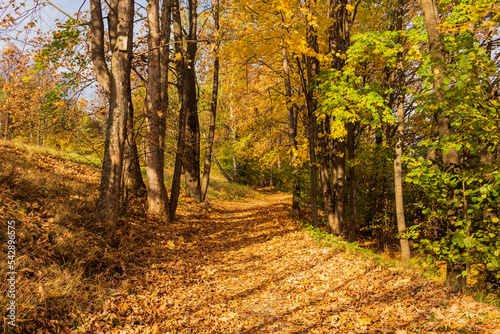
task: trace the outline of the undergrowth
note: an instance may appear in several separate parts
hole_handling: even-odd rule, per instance
[[[350,243],[344,240],[342,237],[334,236],[323,230],[322,229],[313,227],[310,223],[302,221],[301,222],[303,226],[303,230],[308,232],[311,237],[317,240],[319,245],[323,247],[329,247],[332,252],[347,252],[353,255],[356,255],[364,259],[369,260],[376,266],[394,267],[397,266],[397,261],[383,257],[383,256],[376,254],[369,249],[363,247],[356,243]]]
[[[357,242],[349,243],[341,237],[334,236],[325,231],[320,228],[313,227],[309,222],[301,220],[302,230],[309,233],[310,236],[317,241],[319,246],[330,248],[332,252],[346,252],[372,262],[374,266],[393,267],[401,266],[400,260],[391,259],[375,253],[370,249],[360,246]],[[411,259],[408,269],[418,270],[423,277],[433,280],[444,281],[442,266],[438,263],[427,263],[426,258],[418,255]],[[500,307],[500,296],[493,292],[486,289],[469,289],[465,292],[477,301],[494,306]]]
[[[215,179],[210,181],[209,186],[207,193],[207,197],[212,197],[218,199],[230,200],[235,199],[248,198],[257,195],[257,191],[255,191],[252,187],[245,185],[237,183],[230,183],[224,180]]]
[[[65,151],[59,150],[49,147],[43,147],[34,145],[30,145],[15,141],[10,141],[0,140],[0,145],[14,147],[25,153],[29,155],[34,154],[42,154],[49,155],[63,159],[69,161],[76,163],[94,167],[101,168],[102,164],[101,159],[97,155],[93,154],[81,154],[74,152]]]

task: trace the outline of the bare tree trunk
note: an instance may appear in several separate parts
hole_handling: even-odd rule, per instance
[[[443,82],[445,71],[445,61],[446,59],[444,51],[443,38],[439,30],[440,20],[435,0],[422,0],[422,8],[428,36],[429,51],[431,56],[431,66],[433,73],[434,92],[437,103],[443,105],[445,101],[445,97],[443,91]],[[456,277],[466,270],[465,264],[460,262],[454,263],[448,260],[447,267],[447,281],[461,288],[466,288],[466,277]],[[446,171],[457,173],[459,168],[460,162],[459,154],[455,147],[451,147],[448,153],[443,155],[443,161]],[[452,130],[450,126],[450,117],[443,112],[437,115],[439,134],[441,140],[452,134]],[[453,209],[449,213],[450,218],[455,214]],[[451,204],[454,195],[452,194],[449,201]],[[452,225],[455,225],[452,218]]]
[[[237,161],[235,152],[235,148],[237,139],[237,132],[236,119],[232,111],[231,105],[230,107],[231,128],[232,152],[232,166],[233,182],[238,182],[238,178]]]
[[[396,210],[396,215],[398,228],[398,232],[400,236],[400,242],[403,267],[408,265],[411,255],[408,239],[406,237],[406,227],[404,209],[402,171],[402,160],[404,140],[404,120],[405,82],[403,58],[403,54],[400,52],[397,56],[397,73],[399,90],[397,112],[397,139],[395,152],[394,167],[395,196]],[[403,29],[404,0],[398,0],[398,4],[396,28],[399,31]]]
[[[146,99],[146,114],[147,162],[148,204],[150,213],[168,221],[170,218],[170,214],[168,197],[164,182],[164,170],[163,166],[164,152],[161,143],[162,131],[161,122],[162,114],[161,101],[161,67],[160,48],[159,7],[159,0],[149,0],[147,11],[149,31],[149,38],[148,45],[149,49],[148,62],[148,83]]]
[[[108,22],[111,45],[111,72],[107,68],[104,50],[104,25],[100,0],[91,0],[91,19],[90,23],[92,50],[92,58],[98,81],[104,91],[109,98],[109,107],[104,154],[99,196],[96,207],[97,217],[108,224],[108,231],[111,236],[115,235],[119,209],[121,189],[124,144],[126,136],[126,127],[129,99],[128,93],[130,85],[130,70],[131,54],[129,45],[132,41],[130,25],[133,23],[134,4],[133,0],[112,1],[109,17],[116,18],[116,24]]]
[[[129,105],[129,110],[127,120],[127,137],[124,148],[123,184],[124,188],[125,198],[129,198],[131,196],[137,196],[146,189],[146,187],[142,177],[136,141],[136,136],[134,126],[134,109],[131,99]]]
[[[317,136],[316,119],[315,110],[316,112],[317,102],[314,96],[314,90],[313,81],[317,76],[319,72],[319,61],[314,57],[308,55],[304,55],[306,66],[306,73],[301,73],[303,89],[306,97],[307,115],[307,121],[310,163],[310,174],[311,186],[310,192],[311,214],[311,222],[314,227],[318,227],[318,205],[317,201],[318,185],[318,179],[316,161],[316,140]],[[317,32],[313,25],[309,22],[306,23],[306,35],[308,47],[318,52]],[[304,4],[308,10],[313,10],[311,6],[311,1],[307,0]],[[300,62],[298,60],[299,70],[301,70]]]
[[[347,136],[348,138],[348,158],[350,162],[349,169],[349,180],[350,184],[349,186],[350,192],[349,199],[350,209],[350,213],[348,241],[353,242],[355,241],[355,237],[357,226],[357,206],[356,177],[356,170],[354,165],[355,153],[355,123],[348,123],[348,132]]]
[[[176,70],[178,78],[177,90],[180,101],[179,120],[178,133],[177,148],[175,157],[174,170],[172,181],[170,201],[170,214],[172,219],[175,218],[175,214],[177,206],[180,191],[184,152],[185,148],[186,115],[186,103],[184,103],[183,96],[184,79],[182,75],[183,71],[184,61],[180,58],[176,63]],[[173,26],[172,30],[174,38],[174,53],[182,55],[183,51],[182,44],[183,44],[182,27],[179,0],[172,0],[172,20]]]
[[[287,101],[288,121],[288,136],[290,151],[290,161],[292,168],[292,214],[299,219],[300,215],[300,205],[299,201],[300,193],[300,184],[298,179],[297,156],[297,143],[296,139],[297,133],[297,125],[294,113],[294,105],[291,104],[291,99],[292,93],[288,61],[287,51],[285,47],[282,48],[283,67],[286,101]]]
[[[320,173],[322,184],[323,205],[324,209],[327,219],[327,225],[330,232],[336,235],[340,235],[341,231],[337,229],[334,223],[334,208],[332,194],[330,174],[328,169],[327,148],[327,140],[329,128],[325,123],[324,119],[320,125],[319,151]]]
[[[337,178],[336,183],[335,199],[334,222],[334,227],[336,231],[343,233],[344,231],[344,226],[345,194],[345,141],[337,141],[337,155],[335,160],[336,164],[335,166]]]
[[[47,121],[46,116],[44,116],[43,121],[43,132],[42,143],[42,147],[45,147],[46,140],[47,134]]]
[[[212,152],[212,157],[218,168],[221,173],[226,179],[228,181],[231,183],[234,181],[229,177],[229,176],[224,170],[213,153]]]
[[[183,169],[187,171],[187,165],[189,161],[192,171],[188,174],[186,171],[186,189],[189,195],[201,201],[201,191],[199,175],[199,124],[197,133],[193,133],[193,125],[196,129],[197,112],[196,81],[194,67],[194,60],[196,53],[196,0],[190,0],[189,7],[189,32],[187,38],[190,42],[186,42],[187,46],[187,50],[183,49],[184,41],[179,0],[172,0],[172,11],[174,43],[174,52],[182,57],[177,60],[176,68],[178,80],[178,88],[180,102],[178,142],[172,183],[170,212],[172,219],[174,218],[178,202],[180,187],[180,179]],[[188,119],[190,120],[191,126],[191,130],[187,130]],[[195,152],[196,146],[197,142],[198,151]],[[190,194],[188,188],[194,191]]]
[[[329,35],[329,49],[333,54],[332,68],[339,70],[343,69],[345,62],[345,57],[350,41],[350,26],[354,17],[351,18],[347,8],[348,0],[330,0],[329,17],[333,19]],[[345,187],[345,138],[336,141],[336,148],[335,167],[337,179],[333,181],[336,185],[335,194],[334,226],[333,230],[340,234],[344,233]]]
[[[220,43],[219,10],[219,0],[215,0],[214,13],[214,19],[217,42],[216,43],[216,47],[214,51],[215,56],[214,65],[212,96],[211,107],[209,130],[206,144],[204,162],[204,169],[201,184],[201,200],[205,201],[206,194],[208,189],[211,164],[211,159],[213,143],[215,135],[216,118],[217,110],[218,89],[219,81],[219,57],[218,55]]]
[[[37,146],[40,146],[41,138],[41,120],[38,120],[37,135]]]
[[[187,117],[186,140],[185,148],[186,152],[184,156],[185,180],[186,193],[197,201],[201,201],[200,166],[200,132],[197,105],[196,80],[195,66],[197,46],[197,0],[188,0],[189,8],[188,14],[189,24],[189,29],[187,39],[187,48],[183,75],[184,75],[183,103],[187,103]]]
[[[9,133],[10,119],[10,115],[11,114],[7,113],[5,124],[5,128],[4,139],[5,141],[8,140],[9,136],[8,137]]]

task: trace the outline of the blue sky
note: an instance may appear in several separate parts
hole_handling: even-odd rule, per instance
[[[36,7],[33,0],[26,1],[25,12],[30,12],[30,14],[16,30],[12,30],[0,29],[0,38],[10,37],[12,42],[16,42],[20,47],[25,41],[27,37],[34,37],[34,30],[39,29],[43,33],[49,32],[57,28],[56,23],[58,19],[61,23],[67,20],[67,16],[46,1],[42,0],[40,2],[45,5]],[[63,11],[74,17],[75,13],[79,11],[80,7],[82,11],[89,10],[89,1],[83,0],[70,1],[66,0],[48,0],[54,5]],[[36,20],[36,26],[30,31],[23,29],[28,22],[33,19]],[[2,49],[6,42],[0,41],[0,49]],[[17,5],[23,1],[17,0]],[[17,36],[20,31],[21,35]]]

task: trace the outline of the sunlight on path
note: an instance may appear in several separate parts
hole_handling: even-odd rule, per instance
[[[291,220],[288,195],[275,192],[267,192],[258,198],[239,201],[218,202],[203,206],[193,205],[184,209],[180,220],[157,233],[159,239],[150,241],[151,251],[138,259],[145,267],[128,272],[129,278],[121,283],[114,295],[105,302],[106,310],[86,324],[87,328],[102,332],[131,333],[402,333],[500,333],[500,313],[497,309],[483,305],[466,296],[453,296],[445,286],[422,279],[415,272],[381,268],[345,253],[333,253],[327,248],[320,247]]]

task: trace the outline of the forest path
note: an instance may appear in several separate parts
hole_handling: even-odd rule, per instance
[[[424,279],[415,272],[377,266],[369,261],[343,251],[333,252],[331,248],[321,247],[290,218],[290,196],[282,193],[267,191],[252,199],[211,203],[206,205],[188,204],[181,206],[180,219],[173,224],[155,228],[144,244],[143,249],[134,255],[139,266],[127,269],[127,279],[118,282],[116,290],[105,302],[105,311],[92,319],[84,326],[96,332],[141,333],[413,333],[436,333],[440,332],[463,333],[500,333],[500,313],[497,309],[477,302],[467,295],[453,295],[444,285]]]

